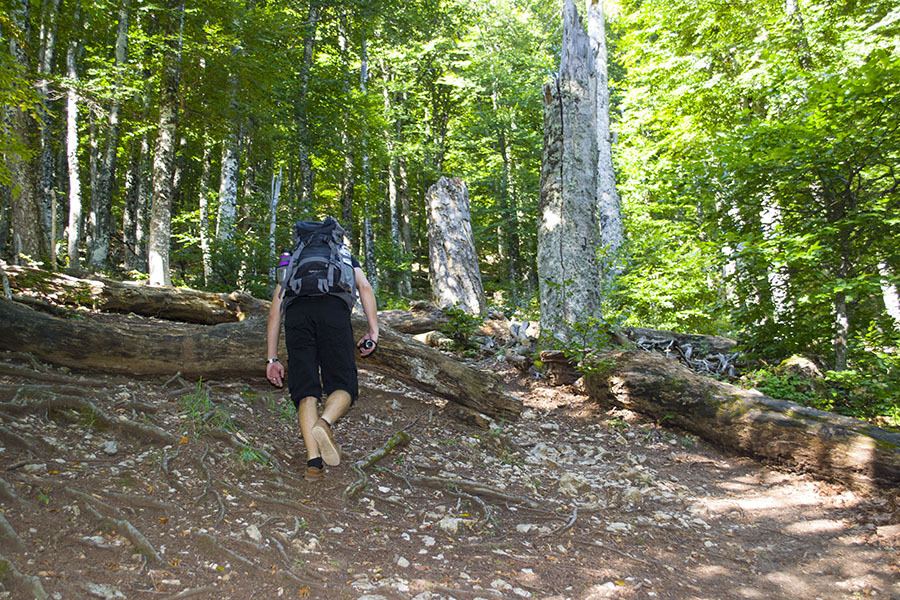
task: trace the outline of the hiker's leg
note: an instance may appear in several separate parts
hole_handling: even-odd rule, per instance
[[[306,446],[308,460],[320,457],[320,451],[317,443],[312,433],[312,429],[319,417],[318,415],[317,398],[312,396],[308,396],[301,399],[298,405],[298,419],[303,439]]]
[[[321,416],[321,418],[331,425],[334,425],[337,420],[347,412],[351,404],[351,397],[349,393],[343,390],[336,390],[329,395],[326,400],[325,408]]]

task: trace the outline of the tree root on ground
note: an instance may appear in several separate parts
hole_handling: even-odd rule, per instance
[[[147,560],[155,564],[164,564],[163,559],[145,536],[126,519],[119,519],[112,517],[103,515],[94,508],[90,502],[82,501],[83,505],[86,511],[99,521],[105,526],[109,527],[130,541],[139,554],[143,555]]]
[[[473,495],[518,504],[537,509],[541,506],[535,501],[529,498],[512,494],[503,489],[497,488],[475,481],[460,479],[450,479],[430,476],[416,477],[402,476],[388,469],[380,470],[392,476],[406,481],[415,485],[446,491],[461,491]]]
[[[0,547],[6,549],[10,549],[16,552],[23,552],[25,549],[25,543],[2,513],[0,513]]]
[[[231,550],[222,545],[216,537],[208,533],[194,532],[193,536],[199,540],[201,547],[204,551],[212,553],[217,552],[223,554],[233,561],[251,569],[264,572],[269,570],[259,565],[250,559]]]
[[[212,594],[214,595],[220,592],[221,590],[215,586],[203,586],[203,587],[188,589],[167,598],[166,600],[183,600],[203,595]]]
[[[12,486],[4,479],[0,477],[0,498],[16,504],[23,508],[33,508],[33,505],[28,501],[18,496]]]
[[[25,575],[16,569],[15,565],[8,559],[0,554],[0,580],[5,586],[25,591],[37,600],[45,600],[49,598],[40,581],[40,579],[34,576]]]
[[[410,434],[403,429],[392,436],[384,445],[360,460],[350,465],[351,470],[358,476],[357,480],[346,487],[343,493],[344,497],[349,499],[357,497],[367,487],[368,481],[368,477],[363,470],[366,467],[370,467],[383,458],[396,448],[406,446],[411,440]]]
[[[82,411],[91,415],[92,421],[123,434],[136,436],[141,439],[148,439],[156,443],[173,444],[178,443],[178,438],[170,434],[157,426],[144,424],[127,418],[123,416],[113,416],[88,399],[70,395],[59,395],[45,391],[41,391],[33,396],[38,401],[25,404],[13,402],[0,404],[0,410],[9,414],[21,414],[33,412],[43,409],[48,411],[53,410],[69,410]]]
[[[7,446],[17,447],[26,451],[35,456],[40,454],[39,448],[34,444],[24,437],[0,425],[0,441],[4,442]]]

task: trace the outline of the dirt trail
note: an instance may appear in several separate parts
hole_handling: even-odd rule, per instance
[[[525,598],[585,600],[599,598],[715,599],[900,598],[900,518],[895,499],[871,497],[723,453],[694,438],[658,427],[633,413],[600,410],[569,390],[526,379],[492,361],[478,366],[501,373],[527,406],[521,420],[483,432],[447,418],[440,400],[363,370],[359,404],[334,428],[347,460],[315,485],[301,480],[304,459],[298,430],[283,393],[258,382],[135,381],[92,374],[75,375],[7,353],[0,362],[0,598],[232,598],[465,599]],[[345,499],[344,490],[358,479],[349,467],[405,428],[412,440],[368,469],[368,487],[356,498]]]

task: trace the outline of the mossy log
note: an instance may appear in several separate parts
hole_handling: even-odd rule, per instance
[[[171,322],[162,323],[134,317],[80,311],[72,318],[63,318],[38,311],[20,303],[2,299],[0,303],[0,348],[31,353],[41,360],[77,369],[142,376],[171,375],[179,372],[187,378],[251,378],[264,376],[266,319],[260,317],[209,326]],[[359,360],[359,366],[387,374],[414,386],[497,419],[514,420],[522,410],[522,402],[504,391],[499,379],[492,374],[479,371],[386,327],[381,330],[377,352],[368,358]],[[351,321],[358,339],[368,330],[365,319],[354,314]],[[158,288],[171,297],[181,294],[183,290],[171,288]],[[281,335],[280,355],[285,358],[284,340]],[[268,312],[268,302],[257,301],[264,307]]]
[[[900,433],[891,432],[858,420],[768,397],[755,390],[745,390],[730,384],[696,374],[677,362],[653,353],[634,351],[607,352],[588,371],[585,382],[590,397],[603,405],[614,405],[650,416],[667,426],[677,426],[715,444],[739,453],[785,464],[866,491],[900,489]]]

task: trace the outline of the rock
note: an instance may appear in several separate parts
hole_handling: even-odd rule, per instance
[[[461,519],[447,516],[442,519],[438,524],[441,529],[450,534],[455,535],[458,531],[460,522],[463,520]]]
[[[824,376],[816,364],[811,360],[802,356],[794,355],[781,362],[775,369],[776,374],[782,375],[787,374],[795,375],[807,380],[823,380]]]
[[[406,558],[402,557],[398,557],[397,562],[398,567],[402,568],[406,568],[410,566],[410,563]]]
[[[258,543],[262,540],[262,536],[260,531],[256,525],[251,525],[246,528],[246,532],[248,536],[254,541]]]
[[[118,447],[115,441],[108,441],[103,445],[102,451],[106,454],[111,456],[118,453]]]
[[[579,496],[582,492],[590,487],[588,481],[583,477],[579,475],[567,472],[560,475],[558,482],[560,493],[570,496]]]
[[[126,599],[126,596],[118,589],[112,586],[104,584],[98,584],[88,583],[83,585],[84,589],[90,594],[95,597],[101,598],[105,600]]]

